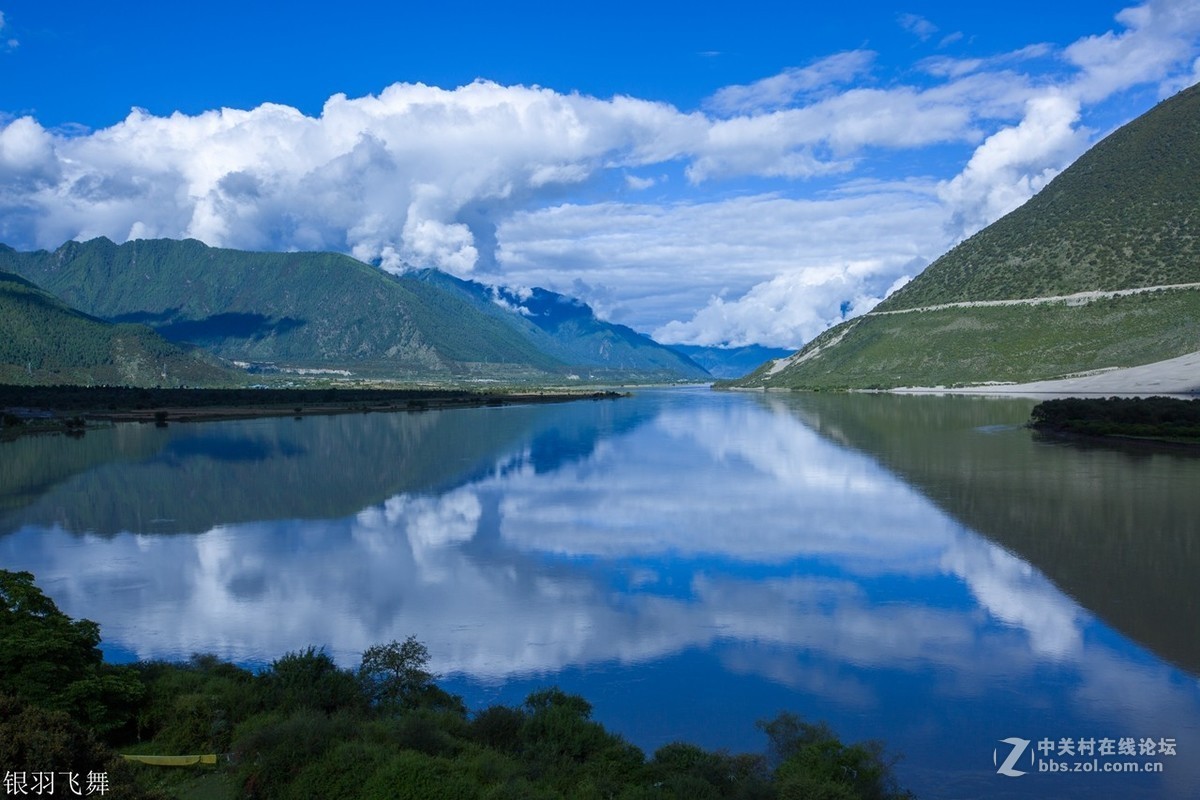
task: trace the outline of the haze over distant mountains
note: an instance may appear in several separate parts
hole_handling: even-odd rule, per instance
[[[1102,140],[1024,205],[956,246],[871,312],[831,328],[794,355],[766,364],[736,386],[812,388],[879,388],[1033,381],[1101,369],[1147,364],[1200,350],[1200,85],[1177,94]]]
[[[21,252],[0,245],[0,269],[20,274],[93,320],[147,326],[170,342],[199,346],[224,359],[261,370],[338,370],[358,376],[404,380],[482,379],[524,381],[616,380],[675,381],[708,379],[708,372],[687,357],[628,328],[598,320],[588,306],[574,299],[539,289],[519,293],[461,280],[435,270],[419,270],[395,276],[343,255],[328,253],[258,253],[212,248],[194,240],[136,240],[118,246],[103,237],[86,242],[68,242],[54,251]]]

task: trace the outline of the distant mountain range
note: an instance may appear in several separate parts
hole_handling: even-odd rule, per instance
[[[194,240],[136,240],[119,245],[101,237],[87,242],[69,242],[54,251],[19,252],[0,244],[0,268],[21,275],[96,323],[144,325],[170,342],[199,347],[223,359],[260,371],[342,370],[356,376],[405,380],[598,381],[693,381],[709,379],[708,373],[691,359],[627,328],[598,320],[586,304],[539,288],[527,294],[492,288],[427,269],[394,276],[352,258],[334,253],[261,253],[212,248]],[[30,332],[50,322],[43,320],[22,324]],[[23,334],[26,350],[38,341]],[[71,333],[64,342],[83,343]]]
[[[685,355],[708,371],[714,378],[727,379],[740,377],[748,374],[768,360],[783,358],[791,354],[792,350],[764,346],[755,344],[736,347],[685,345],[675,344],[668,347]]]
[[[1146,364],[1200,350],[1200,237],[1200,86],[1185,90],[1105,138],[1018,209],[956,246],[870,313],[831,328],[792,356],[768,363],[734,385],[820,389],[955,385],[1048,379],[1091,370]]]

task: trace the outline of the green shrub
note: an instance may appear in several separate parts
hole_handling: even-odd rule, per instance
[[[452,756],[461,750],[468,737],[469,731],[466,721],[455,714],[423,709],[416,709],[377,723],[376,729],[381,730],[388,744],[398,749],[411,750],[434,756]]]
[[[344,711],[330,716],[307,708],[286,716],[275,713],[249,720],[238,732],[234,752],[239,765],[239,774],[247,796],[254,799],[271,800],[284,797],[288,786],[309,763],[319,760],[331,748],[355,737],[360,722]]]
[[[768,758],[776,765],[775,774],[776,787],[781,797],[798,799],[811,797],[838,800],[853,798],[859,800],[894,800],[910,796],[897,788],[891,770],[893,763],[884,759],[882,744],[872,741],[850,745],[843,744],[824,723],[807,723],[792,713],[782,713],[772,720],[758,723],[769,739]]]
[[[0,694],[9,694],[41,707],[65,711],[87,728],[101,735],[117,731],[132,720],[145,687],[130,668],[103,664],[99,646],[100,639],[99,626],[88,619],[73,620],[36,586],[32,573],[0,570]]]
[[[649,779],[671,797],[689,798],[750,797],[772,797],[763,757],[745,754],[734,756],[727,753],[708,751],[691,744],[677,742],[662,746],[647,765]]]
[[[1031,425],[1041,430],[1098,435],[1112,435],[1182,439],[1200,439],[1200,399],[1187,400],[1163,397],[1135,398],[1112,397],[1108,398],[1067,398],[1044,401],[1031,410]]]
[[[486,708],[476,713],[470,724],[470,734],[475,741],[488,748],[509,753],[519,752],[521,744],[520,738],[526,719],[525,714],[519,709],[498,705]]]
[[[337,800],[361,797],[364,784],[368,783],[375,772],[387,764],[394,755],[394,751],[380,744],[357,740],[339,743],[327,750],[318,758],[303,765],[293,781],[287,785],[281,796],[289,800],[313,800],[317,798]]]
[[[531,693],[525,702],[526,718],[521,731],[522,758],[528,766],[531,778],[573,797],[596,792],[602,795],[615,795],[622,785],[636,780],[645,764],[642,752],[590,719],[591,705],[581,697],[567,694],[556,688]]]
[[[229,752],[236,726],[263,709],[263,701],[252,673],[209,655],[194,655],[186,663],[146,662],[137,665],[137,670],[148,691],[137,715],[137,739],[153,739],[165,753]]]
[[[467,800],[480,797],[482,793],[450,760],[412,751],[399,751],[363,784],[361,796],[364,800]]]
[[[494,750],[476,747],[472,747],[460,753],[456,760],[459,767],[477,786],[487,789],[509,785],[522,780],[523,768],[519,761]]]
[[[0,694],[0,762],[6,772],[25,773],[32,782],[36,773],[52,773],[56,781],[56,795],[67,795],[71,793],[70,783],[61,773],[71,773],[76,776],[81,791],[86,790],[88,777],[92,773],[103,774],[109,782],[107,796],[125,798],[129,800],[151,800],[160,796],[137,787],[133,768],[64,711],[46,709],[17,698]]]
[[[309,709],[330,713],[340,710],[366,711],[367,701],[360,683],[350,671],[341,669],[324,651],[310,647],[303,651],[290,652],[273,662],[259,678],[263,685],[266,705],[274,710],[288,712],[303,709]]]

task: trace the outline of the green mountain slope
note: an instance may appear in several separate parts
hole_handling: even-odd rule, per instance
[[[1175,96],[1118,130],[1088,151],[1028,202],[949,251],[875,310],[884,311],[955,302],[1065,295],[1078,292],[1200,282],[1200,85]]]
[[[1175,357],[1200,349],[1200,288],[1178,286],[1200,282],[1200,86],[1183,91],[1102,140],[1023,206],[956,246],[870,313],[830,329],[789,359],[764,365],[737,385],[806,388],[882,388],[1046,379],[1094,369],[1134,366]],[[1079,294],[1100,293],[1096,296],[1045,302],[1015,302]],[[1177,288],[1113,296],[1113,292],[1159,286]],[[992,305],[936,307],[981,302]]]
[[[209,247],[197,241],[139,240],[117,245],[103,238],[85,242],[69,242],[53,252],[20,253],[0,246],[0,267],[22,274],[87,313],[110,321],[144,323],[172,341],[194,343],[226,359],[291,368],[350,369],[354,374],[404,379],[480,377],[514,380],[564,380],[573,375],[598,379],[704,379],[708,374],[687,359],[626,328],[599,322],[585,305],[575,304],[577,319],[552,332],[529,317],[526,310],[500,303],[491,289],[428,269],[395,277],[349,257],[332,253],[255,253]],[[565,307],[574,301],[544,292]]]
[[[113,325],[79,312],[25,279],[7,272],[0,272],[0,383],[19,384],[118,384],[171,386],[225,384],[233,382],[239,377],[207,355],[172,344],[144,326],[131,324]]]
[[[418,298],[396,278],[346,256],[329,253],[253,253],[207,247],[198,241],[138,240],[118,246],[104,238],[81,243],[69,242],[53,252],[0,252],[0,265],[25,275],[73,305],[100,318],[148,324],[170,340],[192,342],[226,358],[303,367],[353,366],[360,372],[384,372],[401,377],[463,373],[493,365],[498,371],[542,372],[562,367],[499,324],[472,312],[471,307],[452,298]]]

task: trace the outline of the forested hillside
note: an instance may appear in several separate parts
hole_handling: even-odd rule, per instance
[[[134,322],[148,325],[170,341],[192,343],[224,358],[269,367],[344,369],[359,375],[405,380],[480,378],[535,381],[648,379],[657,380],[704,379],[708,373],[684,357],[629,329],[598,320],[586,305],[539,289],[536,298],[574,313],[569,321],[549,330],[544,317],[509,303],[494,290],[429,269],[394,276],[340,253],[261,253],[212,248],[194,240],[137,240],[118,245],[101,237],[87,242],[69,242],[55,250],[22,253],[0,245],[0,267],[25,276],[86,313],[112,322]]]
[[[0,271],[0,383],[58,383],[159,385],[168,386],[230,383],[241,379],[236,373],[222,366],[206,354],[172,344],[141,324],[111,325],[75,310],[28,281],[10,273]]]

